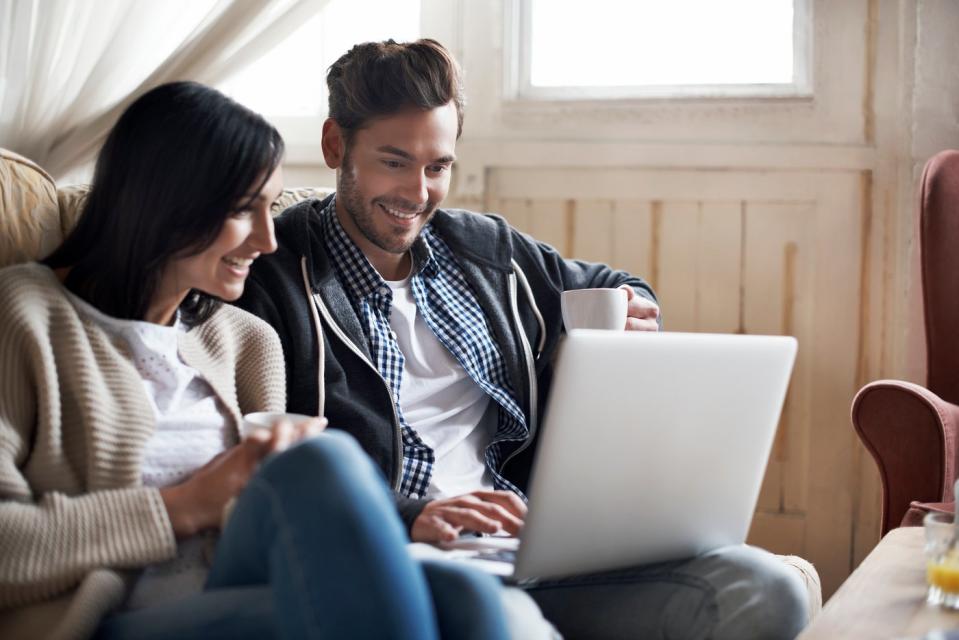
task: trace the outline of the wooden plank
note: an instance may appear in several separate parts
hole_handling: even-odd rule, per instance
[[[572,257],[583,260],[606,263],[611,263],[614,257],[613,240],[615,231],[612,201],[607,199],[583,199],[576,201],[573,213]]]
[[[804,512],[807,494],[810,408],[813,364],[811,351],[816,318],[812,304],[815,267],[813,260],[813,238],[808,221],[815,215],[815,208],[803,203],[781,204],[750,202],[744,204],[745,243],[744,264],[744,330],[751,334],[795,335],[800,345],[760,501],[761,507],[772,510]]]
[[[570,225],[567,219],[569,212],[569,201],[557,199],[538,199],[532,202],[529,218],[529,233],[537,240],[545,242],[553,247],[565,257],[570,257],[571,240],[569,232]]]
[[[852,568],[852,527],[855,484],[851,462],[854,452],[854,435],[848,419],[850,403],[856,390],[857,357],[860,293],[860,192],[858,176],[822,175],[815,193],[817,205],[815,217],[807,222],[814,228],[815,297],[811,302],[814,312],[814,335],[810,338],[815,366],[810,407],[810,447],[807,513],[807,558],[817,566],[823,583],[823,593],[827,597],[836,589]]]
[[[697,258],[698,240],[696,230],[700,223],[701,209],[698,202],[663,202],[661,208],[661,223],[659,239],[658,294],[663,311],[666,330],[674,331],[695,331],[697,327],[697,307],[696,284],[699,280],[699,263]]]
[[[613,241],[613,257],[612,266],[645,279],[655,288],[652,280],[654,269],[653,260],[652,205],[648,200],[625,199],[613,202],[613,222],[615,231]]]
[[[668,201],[723,201],[760,200],[772,202],[792,202],[811,199],[809,195],[816,192],[821,173],[796,171],[751,171],[683,170],[587,169],[575,168],[537,169],[511,169],[491,169],[489,177],[489,191],[501,198],[570,198],[575,200],[640,198]],[[831,175],[858,176],[857,172],[842,172]]]
[[[695,293],[697,298],[695,323],[697,331],[721,333],[736,333],[740,325],[740,299],[742,288],[742,259],[741,208],[739,202],[701,202],[699,224],[696,229],[696,248],[694,256],[698,263]]]
[[[511,225],[521,231],[529,234],[530,222],[530,218],[531,200],[526,198],[501,198],[494,201],[494,207],[493,212],[501,215],[506,218]]]
[[[780,513],[763,511],[756,511],[747,539],[747,543],[767,550],[773,553],[785,555],[797,555],[802,556],[805,545],[805,518],[803,514]]]

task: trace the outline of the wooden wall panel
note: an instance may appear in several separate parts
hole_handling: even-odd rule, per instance
[[[569,257],[588,261],[610,263],[614,256],[614,236],[616,232],[613,201],[608,199],[580,199],[569,203],[567,211],[572,212],[572,227],[570,236],[572,251]]]
[[[650,280],[660,298],[666,330],[792,335],[800,342],[797,360],[748,541],[778,552],[802,555],[817,565],[828,598],[852,568],[854,517],[860,485],[848,410],[856,385],[859,338],[863,192],[856,172],[796,172],[627,170],[596,172],[572,169],[532,170],[491,172],[489,198],[516,226],[550,243],[567,256],[605,262]]]
[[[660,204],[646,200],[622,199],[614,201],[613,206],[614,227],[616,232],[613,238],[613,252],[611,265],[643,278],[656,290],[657,267],[655,263],[658,253],[659,231],[659,215],[653,215],[653,211],[661,208]]]
[[[535,238],[552,246],[563,255],[572,255],[573,221],[575,202],[571,200],[551,199],[538,199],[533,201],[531,208],[529,233]]]
[[[747,333],[795,336],[800,345],[760,501],[761,509],[777,512],[803,512],[805,504],[808,459],[810,383],[807,346],[812,338],[810,331],[814,318],[813,314],[814,238],[808,222],[816,213],[811,203],[782,204],[772,203],[749,203],[744,205],[746,249],[744,255],[744,328]]]

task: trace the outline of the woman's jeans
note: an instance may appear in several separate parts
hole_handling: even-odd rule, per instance
[[[505,638],[507,633],[500,602],[499,583],[489,576],[451,563],[412,561],[406,550],[407,536],[383,478],[351,437],[332,431],[303,442],[265,461],[242,493],[219,542],[204,592],[170,603],[110,616],[100,626],[97,638],[423,638]]]

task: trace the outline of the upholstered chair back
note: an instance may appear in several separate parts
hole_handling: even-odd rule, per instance
[[[56,185],[52,178],[42,169],[30,160],[4,149],[0,149],[0,267],[41,258],[47,255],[61,243],[63,235]]]
[[[959,404],[959,151],[949,150],[938,154],[926,164],[921,184],[920,203],[920,251],[925,325],[927,338],[927,388],[942,399],[953,404]]]

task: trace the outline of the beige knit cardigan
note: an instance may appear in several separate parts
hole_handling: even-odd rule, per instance
[[[176,540],[158,490],[141,486],[141,457],[156,423],[145,390],[123,344],[111,338],[95,323],[77,313],[53,272],[41,264],[24,264],[0,270],[0,638],[85,638],[93,633],[100,619],[122,601],[131,571],[175,557]],[[228,411],[236,430],[242,413],[285,410],[285,371],[279,338],[265,322],[225,304],[208,321],[179,336],[179,350],[185,362],[201,373]]]

